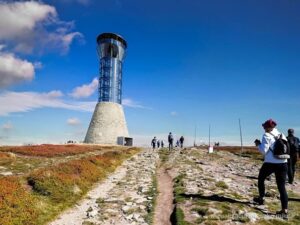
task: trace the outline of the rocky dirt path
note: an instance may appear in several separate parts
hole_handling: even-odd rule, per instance
[[[85,198],[73,208],[61,214],[59,218],[51,223],[49,225],[90,225],[94,224],[109,225],[145,225],[150,224],[153,209],[154,195],[156,192],[154,184],[155,173],[158,160],[158,152],[146,149],[126,161],[110,176],[104,181],[97,185],[94,189],[89,192]]]
[[[252,203],[253,196],[257,195],[257,176],[262,163],[257,157],[244,157],[224,151],[219,151],[209,155],[206,149],[187,148],[182,150],[177,149],[170,152],[165,149],[157,151],[146,149],[125,162],[107,179],[98,185],[79,203],[73,208],[65,212],[55,221],[49,225],[160,225],[188,225],[205,224],[209,225],[238,224],[259,224],[263,225],[272,224],[300,224],[300,187],[299,177],[296,178],[295,185],[287,185],[290,201],[289,223],[274,217],[273,213],[280,208],[280,202],[274,176],[270,181],[266,181],[266,189],[268,193],[265,206],[258,206]]]
[[[157,175],[158,193],[156,203],[154,214],[153,224],[158,225],[172,225],[170,219],[172,213],[174,209],[173,198],[173,178],[170,174],[170,173],[165,166],[163,166],[158,170]]]
[[[253,196],[257,195],[257,176],[263,161],[256,160],[250,157],[243,157],[228,152],[220,151],[212,154],[208,154],[206,149],[194,149],[192,148],[170,153],[169,168],[177,171],[177,176],[174,181],[174,186],[176,213],[175,211],[176,218],[174,224],[186,224],[190,225],[197,224],[249,224],[253,223],[258,224],[287,224],[284,221],[274,217],[274,212],[280,209],[280,203],[274,175],[270,181],[265,181],[268,194],[265,206],[258,206],[253,204],[252,200]],[[287,185],[290,201],[290,216],[289,224],[300,224],[299,210],[300,208],[300,188],[298,177],[294,185]]]

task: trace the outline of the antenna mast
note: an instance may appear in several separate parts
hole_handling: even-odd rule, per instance
[[[241,125],[241,121],[239,118],[239,124],[240,134],[241,148],[241,155],[243,151],[243,143],[242,130]]]

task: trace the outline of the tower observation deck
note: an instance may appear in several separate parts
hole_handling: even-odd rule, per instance
[[[125,56],[125,51],[127,47],[126,41],[120,36],[116,34],[110,33],[102,33],[97,38],[97,50],[100,61],[100,65],[99,90],[99,97],[98,102],[114,102],[120,104],[122,103],[122,70],[123,60]]]

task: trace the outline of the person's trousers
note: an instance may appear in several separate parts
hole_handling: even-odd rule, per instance
[[[169,150],[172,150],[173,148],[173,143],[170,142],[169,145]]]
[[[289,183],[293,183],[294,179],[295,171],[296,170],[297,156],[296,154],[292,154],[294,155],[290,155],[290,159],[288,159],[288,179]]]
[[[280,197],[282,209],[288,209],[288,197],[285,186],[286,179],[288,167],[287,169],[287,163],[264,163],[261,168],[259,172],[258,181],[259,196],[264,199],[265,193],[265,185],[264,183],[265,179],[273,173],[275,173],[277,187],[280,194]]]

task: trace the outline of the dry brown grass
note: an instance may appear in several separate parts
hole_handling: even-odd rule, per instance
[[[67,156],[79,154],[101,150],[116,148],[121,148],[119,147],[104,146],[90,145],[78,145],[74,144],[70,145],[56,145],[44,144],[44,145],[22,146],[17,146],[7,147],[9,146],[4,147],[0,147],[0,153],[3,152],[8,152],[15,153],[23,155],[31,156],[48,157]]]
[[[23,224],[34,225],[40,225],[45,224],[54,218],[64,209],[74,204],[97,182],[105,178],[109,173],[113,171],[126,159],[139,151],[139,148],[123,148],[122,152],[119,147],[111,147],[112,149],[104,153],[98,153],[94,155],[87,154],[77,159],[66,160],[65,162],[36,169],[20,176],[8,176],[0,177],[0,225],[19,225]],[[57,145],[55,154],[69,154],[71,151],[73,155],[83,153],[76,147],[73,151],[69,144],[67,153],[63,145],[61,149]],[[84,150],[91,149],[99,149],[99,146],[89,146]],[[37,158],[29,158],[20,154],[17,158],[25,158],[32,160]],[[1,155],[9,157],[10,153],[6,153],[0,152]],[[47,160],[45,154],[42,154],[41,160]],[[53,157],[53,154],[48,153],[49,157]],[[28,148],[18,148],[23,151]],[[54,157],[50,159],[56,160]],[[63,151],[56,151],[58,149]]]

